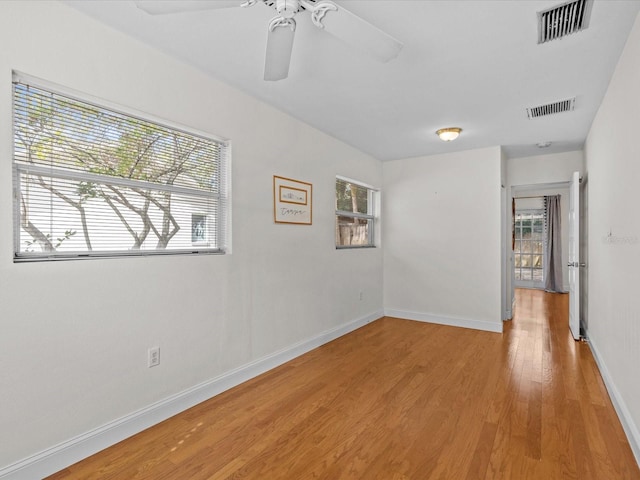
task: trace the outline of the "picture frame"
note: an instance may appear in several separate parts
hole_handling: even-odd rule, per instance
[[[281,224],[289,224],[312,225],[312,184],[310,183],[274,175],[273,180],[274,208],[274,222]]]

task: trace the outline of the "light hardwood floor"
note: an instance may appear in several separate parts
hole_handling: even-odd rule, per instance
[[[502,335],[390,318],[381,319],[227,392],[62,471],[49,479],[254,479],[259,480],[346,479],[417,480],[440,479],[496,480],[549,479],[609,480],[640,479],[640,473],[587,344],[573,342],[567,326],[567,296],[531,290],[517,290],[517,314]]]

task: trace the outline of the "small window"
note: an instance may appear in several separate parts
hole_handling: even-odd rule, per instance
[[[169,126],[101,106],[24,77],[14,76],[13,113],[14,139],[14,261],[180,253],[225,253],[227,143],[204,135]]]
[[[191,214],[192,219],[191,223],[192,229],[192,244],[196,245],[201,244],[206,244],[208,239],[207,228],[207,218],[206,214]]]
[[[372,188],[347,179],[336,177],[336,248],[374,247],[375,219],[375,207],[377,191]]]

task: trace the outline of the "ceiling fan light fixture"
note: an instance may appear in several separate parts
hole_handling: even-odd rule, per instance
[[[436,131],[436,133],[440,139],[447,142],[455,140],[461,133],[462,129],[457,127],[451,127],[447,128],[443,128]]]
[[[250,7],[257,3],[261,3],[276,10],[279,15],[269,23],[264,76],[265,81],[277,81],[287,78],[290,64],[296,24],[294,18],[304,9],[310,14],[312,23],[317,27],[351,46],[369,53],[381,62],[387,62],[396,57],[404,45],[385,32],[341,6],[337,5],[329,0],[133,0],[140,9],[151,15],[170,14],[190,11],[209,10],[231,7]]]

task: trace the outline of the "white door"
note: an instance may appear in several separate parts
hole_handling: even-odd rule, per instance
[[[569,284],[569,326],[574,339],[579,340],[580,336],[580,284],[579,231],[580,230],[579,219],[580,212],[579,205],[579,191],[580,177],[579,172],[574,172],[570,184],[569,231],[569,254],[568,258]]]

